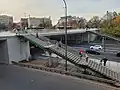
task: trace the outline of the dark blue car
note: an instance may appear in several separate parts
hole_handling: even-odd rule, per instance
[[[86,52],[86,53],[93,54],[100,55],[100,52],[96,50],[91,49],[87,49]]]
[[[115,55],[118,57],[120,57],[120,52],[119,52]]]

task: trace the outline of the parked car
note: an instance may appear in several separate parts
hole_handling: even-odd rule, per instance
[[[94,46],[90,46],[90,49],[100,50],[104,48],[100,45],[96,45]]]
[[[115,55],[118,57],[120,57],[120,52],[119,52]]]
[[[94,54],[99,55],[100,55],[100,52],[92,49],[88,49],[87,51],[86,49],[86,53]]]

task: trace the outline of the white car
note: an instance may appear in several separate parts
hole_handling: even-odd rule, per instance
[[[101,45],[97,45],[93,46],[90,46],[90,49],[100,50],[103,49]]]

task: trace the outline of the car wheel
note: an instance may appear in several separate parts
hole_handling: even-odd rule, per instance
[[[97,55],[98,55],[97,51],[96,54]]]
[[[118,54],[115,56],[120,57],[120,55]]]

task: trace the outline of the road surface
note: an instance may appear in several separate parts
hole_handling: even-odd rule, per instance
[[[101,51],[101,53],[100,51],[101,55],[91,55],[90,53],[89,57],[96,59],[102,59],[104,57],[108,58],[109,61],[120,62],[120,57],[116,57],[116,53],[119,52],[120,52],[120,46],[118,45],[113,45],[115,44],[111,45],[106,45],[107,47],[106,48],[106,52]],[[81,49],[85,50],[88,49],[89,49],[90,45],[77,45],[79,46],[74,46],[72,47],[78,51]]]
[[[94,82],[81,79],[73,78],[74,77],[63,76],[56,74],[54,74],[46,72],[34,70],[19,67],[10,65],[9,66],[1,65],[0,66],[0,72],[1,70],[0,77],[0,90],[115,90],[110,86],[108,86],[104,84],[99,84]]]

